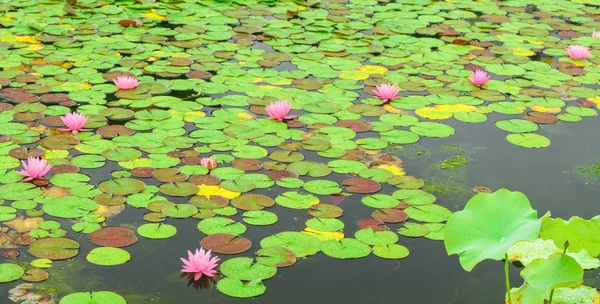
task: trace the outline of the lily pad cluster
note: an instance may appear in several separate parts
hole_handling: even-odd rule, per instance
[[[548,147],[550,140],[537,132],[542,124],[576,122],[598,114],[598,38],[590,37],[599,11],[590,1],[526,4],[518,1],[459,3],[429,1],[255,1],[48,1],[28,0],[0,3],[0,69],[0,248],[13,250],[5,255],[13,257],[26,249],[37,259],[25,264],[1,263],[1,283],[20,279],[40,281],[54,261],[85,255],[88,262],[102,266],[118,266],[131,258],[125,247],[135,244],[139,237],[157,240],[175,236],[178,228],[172,219],[195,218],[201,245],[222,255],[242,253],[260,245],[254,259],[235,257],[222,263],[218,290],[233,297],[253,297],[266,291],[262,281],[273,277],[279,267],[291,266],[297,259],[322,252],[332,258],[347,259],[373,255],[388,259],[401,259],[410,254],[398,236],[443,240],[445,223],[451,213],[424,190],[421,178],[407,175],[395,149],[424,140],[451,137],[467,123],[483,123],[493,114],[498,128],[508,132],[507,142],[527,148]],[[263,226],[279,223],[278,208],[288,208],[311,215],[303,231],[282,231],[255,244],[243,236],[248,225]],[[43,157],[53,166],[48,178],[28,183],[15,171],[27,157]],[[292,103],[295,120],[275,121],[267,117],[264,105],[281,99]],[[146,222],[133,229],[110,226],[110,219],[127,208],[136,208]],[[88,118],[83,133],[62,132],[61,116],[75,110]],[[398,85],[401,97],[386,104],[371,96],[375,86],[388,83]],[[60,302],[121,300],[119,296],[104,292],[67,295]],[[569,59],[564,48],[574,43],[591,47],[595,51],[586,61]],[[485,69],[494,77],[480,89],[466,79],[475,69]],[[141,83],[135,89],[121,90],[111,82],[118,76],[136,77]],[[89,252],[80,252],[80,242],[67,234],[71,231],[88,236],[81,239],[97,245]],[[364,214],[344,214],[344,204],[359,202],[365,205]],[[201,165],[202,156],[216,158],[218,167],[210,170]],[[355,222],[358,229],[350,239],[342,229]],[[110,179],[97,177],[100,169],[112,170]]]

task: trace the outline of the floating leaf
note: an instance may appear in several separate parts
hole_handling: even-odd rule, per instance
[[[29,247],[29,253],[34,256],[38,258],[43,258],[51,260],[63,260],[71,258],[77,255],[79,250],[80,245],[77,241],[67,238],[48,238],[44,239],[37,240],[31,243]]]
[[[220,233],[205,236],[200,242],[201,246],[216,253],[227,254],[236,254],[241,253],[246,251],[250,248],[252,244],[250,240],[242,237],[237,237],[232,234]]]
[[[119,227],[107,227],[95,231],[89,235],[91,242],[95,244],[100,246],[115,247],[124,247],[132,245],[137,242],[138,238],[133,231],[127,228]]]
[[[268,279],[274,276],[277,271],[277,267],[267,266],[262,264],[256,263],[252,263],[255,261],[251,258],[240,257],[236,258],[230,259],[224,262],[220,266],[220,271],[223,275],[245,281],[262,280]]]
[[[107,291],[96,291],[91,293],[85,292],[79,292],[70,294],[65,296],[60,300],[59,304],[71,304],[92,303],[123,304],[127,303],[125,299],[121,296],[113,292]]]
[[[119,265],[125,263],[130,260],[130,254],[126,251],[122,249],[118,248],[110,247],[101,247],[92,249],[86,257],[89,262],[98,265],[106,266],[110,266]]]

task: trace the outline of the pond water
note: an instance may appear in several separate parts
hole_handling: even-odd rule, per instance
[[[600,147],[597,88],[600,38],[590,37],[600,10],[589,1],[506,2],[364,1],[206,1],[53,1],[31,0],[13,2],[0,0],[2,60],[0,78],[0,251],[7,256],[0,259],[0,297],[6,298],[26,281],[33,281],[37,294],[53,294],[55,299],[31,303],[55,303],[77,292],[109,291],[131,303],[180,303],[188,300],[221,303],[351,303],[395,301],[413,303],[500,303],[505,295],[503,262],[486,260],[470,272],[464,271],[456,255],[448,256],[443,240],[446,219],[479,191],[505,188],[525,193],[540,217],[550,211],[552,218],[592,217],[599,213],[596,200],[600,195]],[[276,268],[267,263],[255,264],[276,274],[255,274],[267,288],[264,292],[210,283],[200,288],[181,275],[181,256],[200,246],[200,240],[221,233],[248,239],[253,245],[235,254],[218,253],[223,262],[242,257],[256,259],[259,248],[284,247],[299,256],[293,266]],[[107,227],[122,227],[138,236],[136,243],[101,256],[89,234]],[[44,177],[27,184],[16,171],[28,156],[45,158],[55,169]],[[257,225],[247,218],[256,205],[236,203],[234,198],[260,194],[259,204],[272,199],[261,220],[274,217],[278,220]],[[393,237],[381,245],[369,244],[363,223],[381,220]],[[56,129],[65,127],[59,118],[73,110],[87,116],[86,130],[76,134]],[[264,107],[277,100],[288,100],[297,119],[270,120]],[[397,84],[399,97],[386,104],[374,97],[376,85]],[[249,270],[243,267],[216,275],[215,279],[254,285],[258,280],[241,279]],[[591,48],[591,56],[582,60],[569,58],[564,49],[575,43]],[[481,87],[470,84],[471,70],[488,70],[492,79]],[[420,238],[395,233],[409,222],[427,230]],[[112,80],[132,76],[140,80],[138,88],[119,89]],[[54,239],[77,242],[80,249],[71,251],[65,245],[39,250]],[[600,287],[598,269],[584,273],[584,286]],[[521,265],[510,266],[511,286],[522,286]],[[267,246],[266,237],[300,231],[276,246]],[[212,171],[200,164],[200,158],[212,156],[219,164]],[[36,264],[41,257],[55,260],[49,269]],[[316,252],[300,254],[316,244]],[[32,221],[24,229],[19,219]],[[303,246],[293,243],[309,237]],[[364,203],[375,196],[381,201]],[[13,237],[20,227],[21,239]]]

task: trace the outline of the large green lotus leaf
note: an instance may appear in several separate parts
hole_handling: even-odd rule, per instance
[[[600,292],[595,288],[590,287],[582,285],[575,289],[567,288],[556,288],[554,293],[553,300],[553,304],[571,304],[575,303],[580,304],[597,304],[600,298]]]
[[[533,240],[537,238],[541,227],[541,219],[539,219],[536,211],[532,209],[529,201],[523,193],[510,191],[506,189],[501,189],[493,193],[480,193],[471,198],[467,203],[464,210],[456,212],[449,217],[446,225],[444,241],[448,254],[458,254],[461,265],[465,270],[470,271],[480,262],[486,259],[500,260],[514,243],[524,240]]]
[[[540,235],[544,239],[552,239],[557,247],[564,248],[566,241],[569,244],[568,249],[573,252],[578,252],[585,249],[590,255],[595,257],[600,255],[600,218],[594,218],[590,220],[585,220],[577,216],[569,218],[569,222],[559,218],[555,219],[548,218],[544,218]]]
[[[25,270],[20,266],[16,264],[8,263],[1,263],[0,266],[0,283],[4,283],[13,281],[17,280],[23,276],[25,272]]]
[[[220,273],[226,276],[235,278],[246,281],[250,281],[258,279],[264,280],[272,277],[277,273],[277,268],[272,266],[268,266],[261,264],[257,263],[253,263],[253,258],[240,257],[236,258],[230,259],[224,262],[220,266]]]
[[[524,284],[520,287],[510,291],[514,303],[525,304],[534,304],[543,303],[549,299],[552,289],[559,288],[578,288],[583,282],[583,270],[576,260],[569,256],[561,253],[551,255],[548,259],[537,259],[532,262],[521,272],[521,276],[525,280]]]
[[[232,297],[243,298],[249,298],[259,296],[265,292],[266,288],[260,279],[255,280],[249,282],[245,284],[237,278],[226,277],[219,280],[216,286],[218,290],[227,295]]]
[[[520,261],[525,267],[527,265],[536,259],[541,258],[547,259],[551,254],[558,253],[562,253],[564,250],[557,247],[552,240],[538,239],[534,241],[524,241],[515,243],[508,251],[508,258],[512,261]],[[584,270],[593,269],[600,267],[600,260],[591,256],[586,250],[582,250],[576,253],[568,251],[566,254],[572,257],[581,265]]]
[[[64,297],[60,300],[59,304],[127,304],[126,300],[121,296],[116,293],[108,291],[96,291],[91,293],[85,292],[79,292],[70,294]]]
[[[108,266],[120,265],[130,260],[130,254],[126,251],[120,248],[108,247],[101,247],[92,249],[86,257],[89,262],[97,265]]]

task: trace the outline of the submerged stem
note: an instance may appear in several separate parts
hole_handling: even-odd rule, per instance
[[[506,290],[508,298],[508,303],[511,304],[512,304],[512,301],[510,291],[509,270],[509,262],[508,255],[506,252],[505,257],[505,274],[506,286]]]

